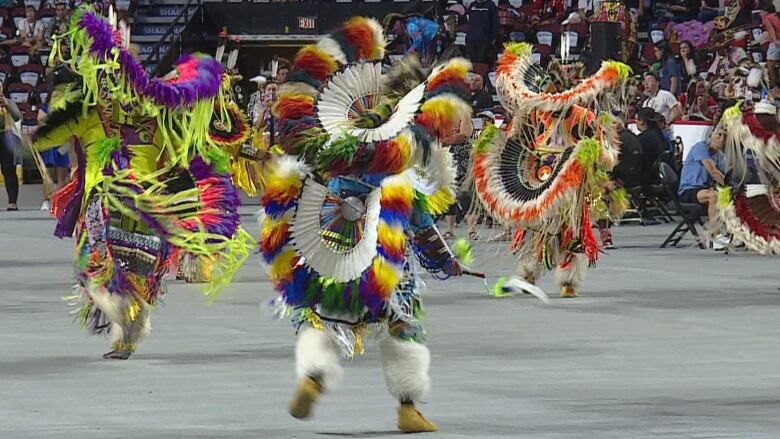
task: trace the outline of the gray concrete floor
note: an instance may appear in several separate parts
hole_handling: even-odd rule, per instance
[[[618,248],[603,257],[588,278],[577,300],[554,299],[548,307],[529,297],[494,299],[486,296],[480,283],[472,278],[443,283],[429,279],[426,294],[434,392],[422,411],[441,427],[440,438],[780,438],[780,333],[777,322],[780,300],[777,260],[743,253],[725,255],[690,247],[658,250],[657,246],[671,227],[664,226],[622,226],[615,231]],[[324,396],[311,422],[298,422],[286,414],[286,404],[294,389],[293,332],[285,322],[274,321],[265,303],[274,296],[256,254],[251,257],[232,286],[211,306],[205,306],[197,287],[172,281],[165,303],[153,316],[153,333],[129,362],[100,360],[108,341],[85,335],[71,319],[60,297],[69,292],[73,241],[52,238],[53,221],[35,209],[13,213],[0,212],[0,439],[97,438],[381,438],[395,435],[395,403],[385,391],[375,345],[367,342],[367,354],[346,365],[345,381],[338,392]],[[479,243],[477,269],[488,270],[494,278],[509,273],[513,263],[493,245]],[[36,206],[34,187],[27,187],[22,208]],[[540,284],[550,293],[556,292],[549,274]],[[243,209],[246,222],[252,224],[252,206]]]

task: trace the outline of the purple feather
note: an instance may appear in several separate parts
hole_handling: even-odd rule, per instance
[[[220,90],[223,71],[222,66],[214,59],[202,54],[195,55],[187,54],[179,58],[175,65],[176,70],[189,79],[178,81],[165,81],[159,78],[150,79],[140,63],[130,52],[119,43],[111,26],[105,19],[91,12],[84,12],[79,22],[80,27],[84,29],[91,39],[90,52],[102,62],[112,57],[111,52],[116,48],[119,52],[118,61],[122,67],[124,76],[138,94],[152,99],[155,103],[170,109],[178,109],[182,107],[190,107],[200,100],[214,98]]]

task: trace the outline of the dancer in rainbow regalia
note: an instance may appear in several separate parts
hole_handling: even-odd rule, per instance
[[[73,12],[69,33],[56,38],[52,58],[77,75],[78,82],[61,84],[44,125],[38,129],[33,140],[36,148],[42,150],[63,144],[72,135],[78,140],[78,170],[73,180],[55,195],[52,210],[57,219],[55,234],[59,237],[75,236],[77,283],[72,300],[78,321],[93,334],[110,334],[113,348],[103,357],[126,360],[150,331],[150,313],[165,292],[164,276],[184,265],[183,271],[211,281],[205,291],[211,295],[227,284],[247,256],[253,240],[239,225],[239,197],[228,173],[228,154],[208,141],[208,128],[215,102],[221,95],[222,67],[205,55],[185,55],[176,63],[174,71],[162,79],[148,77],[126,46],[129,36],[126,28],[114,26],[113,17],[105,18],[86,8]],[[70,39],[69,59],[58,50],[63,37]]]
[[[378,22],[360,17],[348,20],[337,32],[299,51],[275,107],[284,154],[275,156],[268,165],[263,206],[261,249],[274,287],[280,294],[278,301],[281,316],[290,316],[297,331],[296,360],[299,385],[288,410],[295,418],[308,418],[321,394],[334,389],[342,374],[340,360],[362,352],[364,334],[371,329],[380,334],[380,351],[388,390],[399,401],[398,428],[406,432],[436,431],[437,427],[420,414],[416,406],[429,391],[429,352],[423,343],[425,334],[414,253],[424,269],[443,277],[462,274],[461,266],[433,224],[432,215],[443,213],[454,200],[454,171],[450,157],[437,141],[470,115],[470,107],[462,98],[466,93],[465,79],[470,67],[466,60],[454,59],[425,75],[412,57],[396,65],[386,74],[382,73],[385,40]]]
[[[488,213],[504,225],[516,228],[511,250],[517,257],[517,276],[506,283],[500,281],[496,291],[515,288],[542,294],[534,285],[543,270],[557,268],[556,277],[563,297],[575,297],[588,265],[595,265],[600,249],[592,230],[593,222],[611,216],[620,216],[627,205],[625,192],[613,186],[608,173],[617,162],[619,142],[612,118],[610,102],[620,103],[621,99],[607,99],[607,91],[619,96],[629,76],[629,67],[617,62],[606,62],[598,72],[570,89],[548,92],[545,79],[549,76],[534,63],[529,44],[508,44],[497,68],[497,89],[512,117],[511,126],[505,131],[492,126],[486,128],[474,145],[474,181],[477,194]]]

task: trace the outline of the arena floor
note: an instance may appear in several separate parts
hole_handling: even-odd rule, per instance
[[[657,249],[671,226],[651,226],[624,226],[615,230],[617,250],[610,251],[591,272],[577,300],[554,299],[549,306],[527,296],[504,299],[488,298],[479,280],[467,279],[444,282],[428,280],[425,298],[432,362],[433,394],[421,410],[442,429],[435,438],[780,438],[780,302],[778,260],[739,252],[725,255],[692,247]],[[375,342],[368,341],[365,355],[348,364],[342,389],[323,398],[312,421],[300,422],[287,415],[286,405],[294,389],[293,332],[286,323],[274,321],[266,304],[273,294],[257,255],[253,255],[227,291],[209,307],[195,286],[171,282],[165,305],[153,315],[153,334],[129,361],[100,360],[109,342],[85,335],[71,319],[60,297],[70,292],[72,241],[52,238],[53,221],[36,209],[12,213],[0,212],[0,439],[339,438],[378,438],[395,436],[396,404],[385,390]],[[513,262],[493,244],[478,244],[476,269],[489,270],[494,279],[511,271]],[[540,285],[551,294],[556,292],[549,274]],[[250,224],[255,207],[249,206],[242,211]]]

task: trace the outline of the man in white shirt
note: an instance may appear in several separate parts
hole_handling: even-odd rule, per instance
[[[25,9],[25,13],[26,17],[24,21],[22,21],[19,31],[22,45],[29,46],[37,46],[42,44],[44,40],[45,24],[36,18],[36,11],[34,7],[28,5]]]
[[[662,115],[666,121],[668,127],[675,121],[681,117],[682,111],[680,104],[673,94],[665,90],[660,89],[660,82],[658,77],[655,73],[649,72],[644,73],[644,86],[646,98],[641,107],[647,107],[652,108],[658,113]]]

